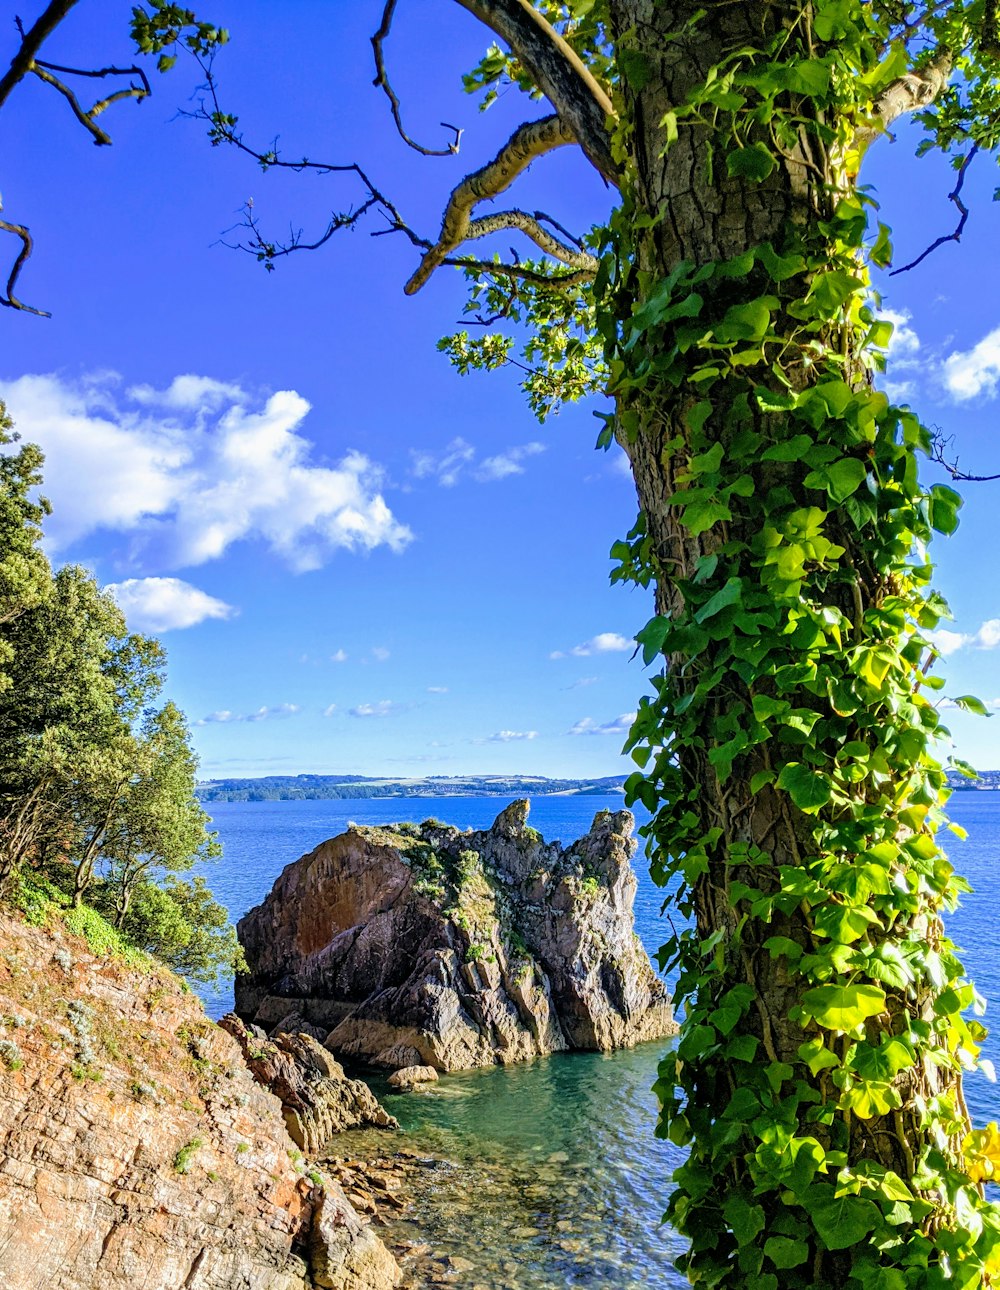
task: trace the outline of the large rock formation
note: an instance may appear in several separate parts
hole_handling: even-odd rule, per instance
[[[285,868],[266,900],[240,920],[239,932],[250,970],[236,981],[238,1014],[270,1031],[281,1027],[290,1012],[305,1020],[334,1053],[394,1069],[423,1063],[445,1071],[510,1062],[569,1048],[608,1050],[675,1032],[669,1000],[634,932],[633,818],[628,811],[598,813],[589,834],[569,847],[546,843],[527,823],[528,802],[507,806],[488,831],[462,831],[433,821],[385,828],[353,827]]]
[[[233,1037],[206,1018],[199,1002],[166,971],[142,971],[90,953],[83,941],[58,929],[35,928],[0,910],[0,1284],[7,1290],[227,1290],[387,1290],[398,1283],[399,1267],[371,1228],[358,1217],[339,1185],[313,1175],[286,1132],[280,1101],[254,1080]]]

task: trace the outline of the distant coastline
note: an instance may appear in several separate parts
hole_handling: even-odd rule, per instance
[[[271,776],[255,778],[232,778],[203,781],[197,785],[196,793],[201,802],[356,799],[396,797],[400,798],[478,796],[603,795],[624,792],[624,777],[620,775],[593,779],[553,779],[541,776],[435,776],[395,779],[354,775],[324,775],[302,774],[295,776]]]
[[[457,797],[479,796],[486,797],[564,795],[600,795],[624,792],[624,775],[585,779],[556,779],[540,776],[432,776],[397,779],[356,775],[329,775],[301,774],[294,776],[275,776],[205,780],[197,785],[196,794],[202,802],[226,802],[386,798]],[[974,780],[952,769],[946,772],[949,787],[955,791],[1000,791],[1000,769],[976,771]]]
[[[993,791],[1000,790],[1000,770],[996,769],[976,771],[974,778],[953,770],[948,770],[946,774],[949,789],[962,791]]]

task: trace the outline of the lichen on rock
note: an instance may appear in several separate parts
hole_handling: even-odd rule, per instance
[[[286,867],[268,897],[238,924],[250,972],[237,980],[237,1013],[273,1033],[291,1011],[339,1055],[394,1069],[423,1064],[442,1071],[513,1062],[565,1049],[608,1050],[675,1033],[667,992],[634,934],[633,818],[628,811],[599,811],[588,834],[568,847],[546,842],[527,824],[528,802],[510,804],[487,831],[463,831],[431,819],[419,826],[353,827]]]

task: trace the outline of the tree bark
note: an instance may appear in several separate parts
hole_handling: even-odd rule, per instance
[[[684,30],[693,6],[649,0],[609,0],[616,43],[636,51],[651,72],[641,89],[622,79],[623,118],[630,123],[625,178],[640,215],[657,217],[639,232],[630,288],[637,308],[682,260],[697,266],[730,259],[794,226],[804,227],[829,215],[837,192],[837,160],[800,132],[799,141],[761,184],[729,176],[722,157],[710,167],[705,145],[708,130],[683,126],[668,149],[661,122],[733,49],[763,47],[788,18],[781,5],[711,5],[702,20]],[[796,753],[771,741],[736,759],[731,777],[722,784],[711,762],[711,721],[736,700],[749,706],[754,688],[733,671],[717,685],[701,737],[687,741],[679,754],[679,770],[705,831],[722,830],[707,872],[696,882],[694,898],[698,935],[704,939],[723,931],[722,948],[732,944],[723,973],[728,986],[748,983],[756,996],[746,1027],[759,1040],[762,1060],[802,1065],[797,1049],[811,1034],[788,1016],[801,1001],[803,986],[763,945],[769,937],[788,937],[809,954],[817,945],[807,914],[797,909],[768,923],[744,921],[728,891],[735,880],[760,888],[776,885],[781,866],[800,866],[811,845],[810,822],[783,794],[768,786],[752,794],[749,781],[770,766],[770,757]],[[755,535],[734,507],[733,517],[694,537],[671,502],[694,448],[685,418],[695,400],[665,380],[660,388],[619,396],[617,438],[628,454],[654,554],[656,613],[672,618],[685,608],[680,584],[695,577],[700,559],[727,543],[752,541]],[[908,1180],[926,1135],[916,1093],[926,1100],[950,1090],[964,1110],[959,1078],[944,1067],[927,1061],[896,1076],[902,1109],[866,1120],[843,1112],[835,1134],[847,1140],[849,1161],[875,1160]],[[833,506],[826,526],[845,548],[844,567],[856,569],[853,585],[831,582],[828,601],[860,627],[863,611],[880,605],[889,591],[852,535],[855,526],[839,522]],[[905,1033],[912,1019],[932,1015],[928,993],[910,1000],[890,990],[888,1015],[877,1020],[891,1034]],[[755,481],[758,491],[780,482],[808,506],[804,464],[761,463]],[[820,1247],[810,1252],[815,1285],[839,1284],[850,1268],[850,1253],[833,1254]],[[728,861],[734,845],[750,843],[768,854],[768,865],[748,870]],[[698,671],[680,654],[666,660],[678,686],[694,687]],[[701,431],[727,445],[724,394]],[[924,918],[910,929],[910,935],[936,942],[944,935],[939,918]],[[786,1205],[779,1192],[760,1197],[770,1226]],[[867,381],[863,366],[848,353],[845,371],[857,386]],[[803,297],[807,286],[800,277],[782,285],[789,300]],[[811,1123],[800,1127],[830,1148],[832,1134]],[[733,1169],[732,1185],[751,1184],[745,1164]],[[705,1098],[724,1106],[730,1093],[722,1087]],[[826,1096],[837,1096],[822,1074],[817,1081]],[[749,555],[740,573],[757,578]],[[796,378],[802,386],[814,380],[803,370]],[[642,356],[655,368],[656,352]]]

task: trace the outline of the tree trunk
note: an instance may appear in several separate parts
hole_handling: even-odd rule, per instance
[[[951,1107],[949,1149],[957,1152],[968,1127],[958,1072],[935,1036],[914,1063],[880,1081],[878,1111],[859,1101],[864,1114],[837,1105],[842,1091],[827,1068],[811,1072],[799,1050],[826,1034],[801,1007],[809,983],[794,965],[842,949],[841,971],[816,980],[856,982],[859,950],[875,956],[913,940],[947,949],[937,911],[927,904],[838,935],[820,929],[821,895],[795,897],[794,870],[806,876],[817,849],[817,812],[800,809],[774,779],[787,763],[806,765],[802,734],[784,728],[727,756],[719,729],[738,737],[760,709],[789,699],[825,730],[848,705],[837,697],[855,685],[858,653],[844,658],[842,677],[830,673],[824,705],[790,679],[785,691],[774,680],[809,656],[791,604],[784,609],[785,658],[760,668],[752,625],[731,630],[746,637],[743,656],[712,640],[695,650],[667,650],[661,717],[668,730],[647,728],[645,743],[661,764],[658,815],[652,827],[654,875],[683,867],[684,855],[704,851],[705,861],[690,868],[691,909],[710,970],[690,994],[702,1020],[724,1013],[727,997],[747,1006],[717,1022],[715,1042],[750,1037],[755,1062],[768,1067],[775,1095],[809,1083],[814,1094],[785,1102],[785,1130],[851,1166],[884,1168],[912,1183],[922,1151],[936,1147],[925,1113],[927,1102],[944,1093]],[[764,47],[789,22],[781,5],[716,5],[685,31],[692,6],[640,0],[610,0],[617,42],[644,71],[622,85],[628,132],[624,192],[633,205],[631,265],[615,299],[619,330],[656,296],[681,261],[697,267],[730,260],[766,242],[775,247],[812,236],[853,182],[813,135],[802,130],[763,182],[728,175],[725,155],[709,156],[710,128],[681,123],[669,148],[663,122],[734,50]],[[655,580],[657,614],[676,623],[698,621],[691,608],[736,580],[769,596],[760,512],[740,490],[724,498],[725,515],[702,529],[685,521],[681,499],[692,486],[691,461],[720,445],[725,461],[740,456],[740,436],[777,443],[780,417],[754,406],[745,369],[734,365],[709,385],[711,409],[702,418],[697,384],[677,378],[673,331],[649,329],[641,359],[617,386],[617,436],[630,457],[648,537],[647,565]],[[704,1062],[681,1042],[678,1082],[686,1094],[675,1099],[672,1066],[663,1081],[668,1118],[683,1123],[674,1140],[692,1144],[692,1164],[679,1172],[671,1217],[692,1240],[688,1277],[715,1285],[826,1286],[845,1282],[860,1255],[788,1217],[809,1204],[758,1166],[763,1140],[746,1124],[722,1133],[742,1078],[740,1062]],[[848,647],[905,650],[909,637],[903,620],[889,636],[880,615],[899,587],[876,534],[863,532],[852,502],[825,499],[822,532],[843,551],[831,576],[805,578],[802,602],[845,623]],[[800,324],[784,308],[807,295],[812,274],[799,272],[777,287],[750,270],[697,288],[717,318],[730,307],[773,292],[772,327],[791,336]],[[856,1036],[844,1037],[823,1062],[845,1061],[855,1037],[876,1046],[934,1018],[932,990],[918,978],[908,989],[887,987],[885,1005]],[[785,496],[789,506],[818,506],[805,446],[788,460],[756,461],[752,497]],[[763,1209],[762,1239],[782,1233],[804,1245],[784,1264],[779,1254],[749,1254],[733,1200]],[[858,331],[832,328],[820,338],[838,351],[849,387],[870,394]],[[806,390],[823,375],[818,364],[786,370],[786,383],[755,375],[783,396]],[[878,747],[869,721],[863,711],[839,721],[839,743]],[[837,739],[808,750],[817,769],[837,766]],[[684,709],[697,720],[671,745],[669,722]],[[897,772],[893,793],[902,806],[909,805],[906,774]],[[857,855],[849,845],[841,847],[845,890]],[[829,424],[815,425],[810,446],[830,443]],[[856,818],[863,818],[866,786],[852,791]],[[758,893],[774,901],[763,916],[752,912]],[[758,1103],[746,1101],[735,1120],[752,1120]],[[747,139],[773,145],[763,125]],[[919,823],[891,827],[901,840]],[[859,444],[855,458],[865,465],[870,446]],[[915,737],[911,762],[918,764],[923,745]],[[785,938],[792,948],[776,953],[774,938]],[[814,1178],[834,1182],[836,1167]],[[933,1208],[916,1206],[917,1221]],[[657,364],[671,373],[657,381]],[[783,57],[795,54],[793,35]]]

